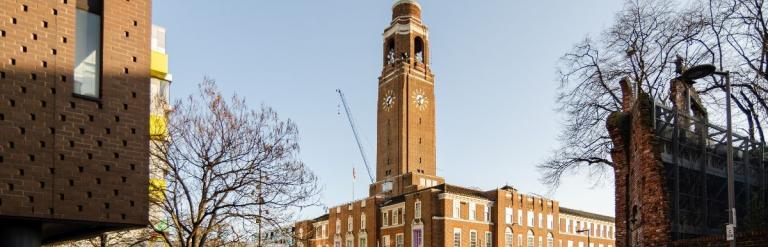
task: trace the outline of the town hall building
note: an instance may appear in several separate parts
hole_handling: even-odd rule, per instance
[[[450,184],[436,174],[434,74],[430,71],[430,55],[428,30],[421,19],[421,6],[414,0],[400,0],[394,4],[391,25],[383,32],[383,68],[378,85],[378,94],[376,182],[370,185],[369,197],[329,208],[328,213],[314,219],[297,222],[294,229],[296,247],[434,247],[443,246],[466,247],[614,247],[614,218],[562,207],[554,200],[520,193],[515,188],[507,186],[487,191],[482,191]]]

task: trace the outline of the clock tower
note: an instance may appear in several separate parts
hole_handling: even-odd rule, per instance
[[[443,183],[445,181],[436,175],[434,78],[430,68],[428,29],[421,21],[421,6],[414,0],[400,0],[394,4],[391,25],[385,29],[383,36],[383,70],[378,82],[377,150],[376,183],[370,187],[373,194],[395,195]]]

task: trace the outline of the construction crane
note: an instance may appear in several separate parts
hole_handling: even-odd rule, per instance
[[[346,99],[343,93],[339,88],[335,91],[338,93],[345,111],[349,124],[350,125],[356,142],[368,175],[371,181],[371,184],[375,182],[374,178],[371,172],[371,170],[366,153],[363,147],[353,116],[349,107],[346,101]]]

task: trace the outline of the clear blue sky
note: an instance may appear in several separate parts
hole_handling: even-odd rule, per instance
[[[390,23],[392,0],[219,1],[157,0],[153,4],[153,22],[167,28],[167,50],[170,56],[170,69],[174,77],[172,96],[179,97],[194,92],[197,84],[205,75],[214,78],[225,92],[244,95],[251,105],[267,104],[298,124],[301,136],[301,158],[320,178],[324,190],[320,200],[329,207],[351,200],[351,166],[357,165],[356,199],[367,196],[369,183],[350,129],[342,116],[337,115],[339,100],[334,90],[339,87],[345,92],[367,144],[370,161],[375,162],[377,79],[382,67],[381,50],[383,29]],[[448,0],[420,0],[423,10],[423,20],[430,28],[432,67],[436,77],[437,135],[437,157],[438,175],[445,177],[449,183],[488,190],[508,184],[525,193],[546,194],[547,188],[538,182],[539,174],[535,167],[556,147],[562,116],[555,111],[555,96],[558,83],[555,69],[559,58],[585,35],[596,36],[612,22],[623,1],[610,0],[550,1],[508,0],[466,1]],[[611,184],[594,189],[586,176],[574,175],[551,197],[565,206],[613,216],[613,190]],[[320,215],[322,207],[302,211],[305,217]]]

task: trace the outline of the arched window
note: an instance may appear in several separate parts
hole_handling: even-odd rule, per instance
[[[507,227],[505,231],[505,246],[508,247],[513,247],[514,236],[511,228]]]
[[[552,234],[551,232],[547,234],[547,247],[553,247],[554,245],[554,239]]]
[[[348,233],[346,237],[346,246],[343,247],[354,247],[354,235],[350,233]]]
[[[395,44],[394,39],[391,38],[386,41],[386,43],[385,64],[393,64],[395,61],[396,56],[395,53]]]
[[[532,230],[529,230],[527,234],[527,247],[534,247],[535,245],[535,238],[534,234]]]
[[[419,63],[424,63],[424,42],[422,38],[420,37],[416,37],[414,41],[414,47],[415,61]]]

